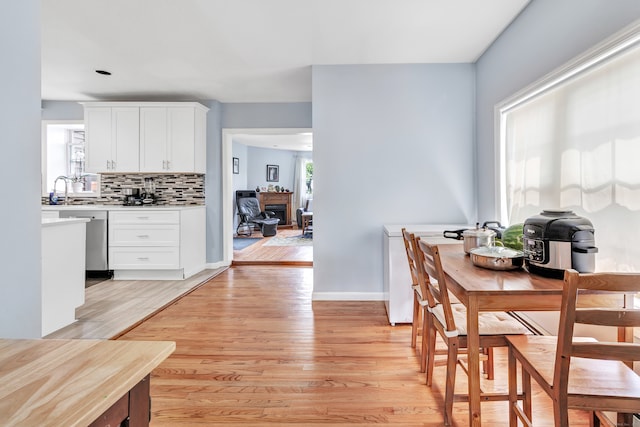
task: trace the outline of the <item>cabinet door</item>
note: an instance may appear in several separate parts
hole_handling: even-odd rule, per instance
[[[167,157],[166,153],[167,139],[167,107],[142,107],[140,110],[140,172],[166,172]]]
[[[86,156],[85,171],[94,173],[105,172],[110,172],[112,163],[111,140],[112,125],[111,112],[111,108],[105,107],[92,107],[90,108],[85,108],[84,112],[86,139]]]
[[[194,166],[195,109],[191,107],[170,107],[168,110],[168,121],[167,170],[174,172],[194,172]]]
[[[139,143],[140,134],[139,127],[139,108],[135,107],[121,107],[112,109],[112,137],[113,171],[120,172],[139,172],[139,158],[140,154]]]

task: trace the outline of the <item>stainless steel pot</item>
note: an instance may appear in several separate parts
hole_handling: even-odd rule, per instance
[[[459,240],[464,240],[463,244],[465,253],[470,253],[470,250],[477,247],[486,246],[492,246],[495,244],[496,232],[486,228],[480,228],[477,224],[475,229],[464,229],[449,231],[444,231],[443,235],[444,237]]]
[[[511,270],[521,268],[524,261],[524,252],[508,248],[497,246],[491,246],[489,247],[479,247],[475,248],[470,251],[470,257],[473,264],[480,267],[495,270]]]
[[[495,242],[496,232],[492,230],[484,228],[478,228],[470,230],[466,230],[462,233],[464,241],[464,249],[465,253],[469,253],[472,249],[480,247],[494,246]]]

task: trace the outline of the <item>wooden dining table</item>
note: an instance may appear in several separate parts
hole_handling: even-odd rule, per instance
[[[484,311],[556,311],[560,310],[562,296],[563,280],[544,277],[532,274],[523,269],[504,271],[491,270],[475,266],[468,255],[464,252],[462,245],[451,244],[447,245],[438,245],[442,264],[450,291],[467,307],[468,360],[469,426],[482,426],[481,417],[480,356],[478,314]]]

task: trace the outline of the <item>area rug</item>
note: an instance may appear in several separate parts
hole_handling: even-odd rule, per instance
[[[262,240],[262,238],[254,238],[249,237],[245,238],[233,238],[233,249],[236,250],[241,250],[255,243],[260,240]]]
[[[274,236],[267,242],[262,246],[313,246],[313,241],[312,236],[307,234],[303,235],[300,235],[285,237]]]

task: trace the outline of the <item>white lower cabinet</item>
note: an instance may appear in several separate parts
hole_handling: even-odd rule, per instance
[[[114,271],[114,278],[124,280],[177,280],[186,278],[202,270],[205,265],[205,207],[180,210],[159,210],[140,208],[139,210],[111,211],[109,218],[109,268]]]
[[[114,247],[110,254],[111,265],[118,270],[132,270],[150,269],[154,270],[163,269],[178,269],[180,265],[179,260],[179,247],[124,247]]]

